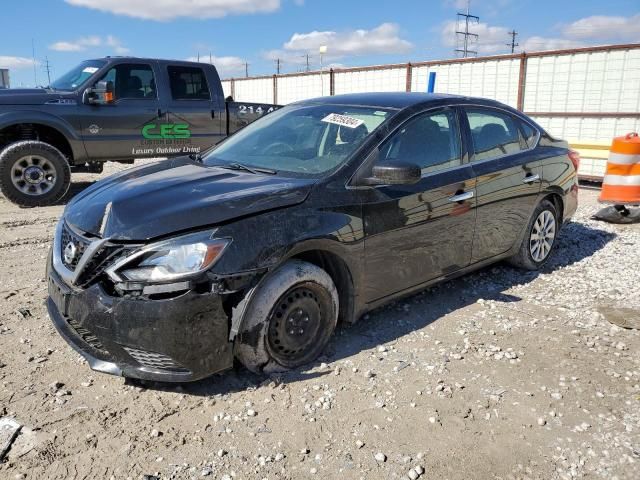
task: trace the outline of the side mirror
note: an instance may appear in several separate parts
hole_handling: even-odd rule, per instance
[[[415,164],[406,162],[394,162],[392,163],[382,163],[374,166],[372,172],[372,178],[366,179],[366,183],[370,185],[408,185],[418,183],[421,179],[421,170],[419,166]]]
[[[104,105],[113,103],[115,99],[114,94],[114,87],[112,81],[98,81],[93,87],[87,88],[84,92],[83,99],[84,103],[92,105]]]

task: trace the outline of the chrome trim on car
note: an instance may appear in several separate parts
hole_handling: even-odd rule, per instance
[[[65,266],[62,259],[61,251],[61,243],[63,229],[65,225],[64,219],[60,219],[56,227],[53,244],[53,267],[67,285],[75,290],[80,290],[77,285],[77,281],[84,270],[84,269],[95,253],[97,251],[110,241],[108,239],[100,239],[92,241],[88,240],[89,245],[87,246],[74,271],[72,271]],[[72,229],[67,225],[67,227],[75,233],[80,236],[76,231]]]

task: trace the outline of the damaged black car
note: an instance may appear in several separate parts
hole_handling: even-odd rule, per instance
[[[126,170],[87,188],[70,202],[58,224],[48,263],[48,312],[59,333],[98,371],[141,379],[175,382],[194,381],[231,367],[235,358],[254,372],[271,372],[300,367],[315,360],[325,348],[338,322],[352,323],[368,311],[394,299],[504,259],[526,269],[539,269],[549,260],[562,226],[577,208],[577,155],[522,113],[495,101],[443,95],[383,93],[336,96],[294,103],[256,121],[201,156],[181,157]]]

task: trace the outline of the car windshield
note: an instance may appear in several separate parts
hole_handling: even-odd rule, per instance
[[[58,79],[51,83],[50,88],[57,90],[65,90],[70,91],[74,90],[83,84],[83,83],[106,63],[105,61],[97,60],[89,60],[82,63],[74,68]]]
[[[213,150],[204,159],[204,164],[211,166],[231,166],[239,164],[252,168],[261,168],[295,176],[314,177],[324,176],[341,166],[375,129],[392,115],[394,111],[371,107],[358,107],[335,105],[291,105],[275,111],[249,125]]]

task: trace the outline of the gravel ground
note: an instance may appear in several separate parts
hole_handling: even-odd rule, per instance
[[[56,220],[64,206],[22,210],[0,199],[0,416],[12,416],[24,426],[0,471],[0,478],[122,479],[127,478],[303,479],[308,478],[381,479],[507,479],[640,479],[640,330],[622,330],[605,319],[624,306],[628,315],[640,315],[639,226],[616,226],[589,220],[598,208],[595,191],[583,190],[578,215],[564,230],[554,257],[541,273],[527,273],[501,264],[444,284],[374,312],[354,326],[340,328],[324,357],[308,369],[270,377],[257,377],[240,368],[198,383],[180,386],[136,384],[93,372],[56,334],[45,312],[45,258]],[[73,192],[78,192],[97,176],[76,176]]]

